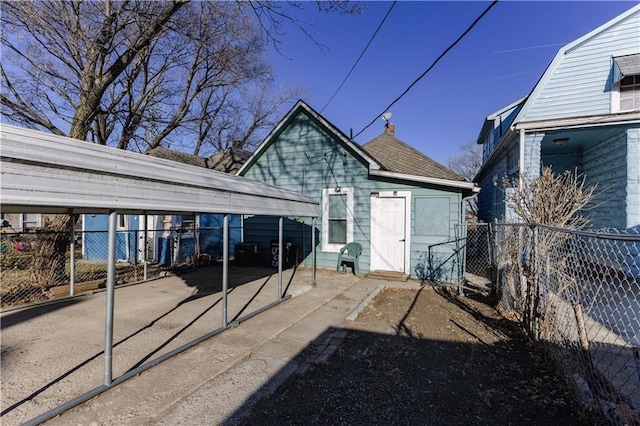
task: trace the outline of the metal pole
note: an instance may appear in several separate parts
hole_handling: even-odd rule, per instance
[[[282,300],[282,281],[283,259],[284,254],[283,247],[283,222],[284,218],[281,216],[278,223],[279,227],[279,245],[278,254],[279,252],[278,259],[278,301]]]
[[[316,231],[315,233],[316,225],[316,219],[314,216],[312,219],[312,224],[311,228],[312,236],[311,240],[312,248],[311,246],[312,254],[311,252],[312,258],[312,285],[316,286]]]
[[[199,252],[199,237],[198,239],[199,233],[199,214],[194,212],[193,235],[193,261],[192,268],[194,269],[196,268]]]
[[[70,296],[75,295],[75,228],[75,216],[71,210],[70,217],[70,246],[70,278]]]
[[[228,274],[229,258],[229,238],[228,219],[228,215],[224,213],[223,218],[223,265],[222,288],[223,297],[222,314],[223,316],[222,321],[222,325],[225,329],[228,325],[227,310]]]
[[[112,381],[112,364],[114,305],[115,281],[116,251],[116,239],[117,213],[114,209],[109,212],[108,233],[108,250],[107,271],[106,294],[105,333],[104,366],[104,385],[109,386]]]
[[[143,267],[144,281],[148,281],[148,218],[146,212],[143,216],[144,224],[143,230],[144,234],[143,243],[144,247],[143,248]]]

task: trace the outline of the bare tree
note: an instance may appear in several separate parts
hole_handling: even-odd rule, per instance
[[[502,185],[507,189],[505,199],[507,207],[511,209],[521,221],[529,225],[540,224],[555,226],[570,229],[583,229],[589,222],[585,209],[594,196],[596,186],[589,186],[585,184],[585,177],[568,170],[559,175],[555,175],[550,167],[544,167],[539,177],[532,179],[524,175],[519,179],[510,180],[505,178]]]
[[[480,145],[473,142],[469,142],[461,146],[461,153],[449,159],[447,163],[447,167],[470,182],[472,182],[482,165],[482,153]],[[476,217],[478,213],[477,200],[477,195],[475,195],[466,199],[466,211]]]
[[[504,244],[497,248],[500,253],[499,258],[506,259],[506,263],[501,269],[508,271],[506,287],[512,299],[520,302],[519,310],[524,313],[523,323],[534,336],[539,336],[539,312],[541,308],[538,302],[542,291],[541,280],[549,281],[551,275],[557,278],[557,282],[562,283],[564,287],[559,289],[559,293],[570,290],[578,284],[570,271],[574,270],[573,259],[557,254],[571,252],[564,247],[570,243],[571,233],[541,231],[537,225],[547,225],[570,230],[581,230],[591,222],[586,214],[597,187],[585,185],[585,177],[568,170],[556,176],[550,167],[543,167],[539,178],[530,178],[525,175],[513,180],[503,178],[503,185],[505,189],[505,203],[514,213],[518,221],[528,226],[506,230],[508,237],[504,238]]]
[[[198,153],[205,145],[214,149],[234,139],[247,140],[273,119],[274,110],[268,102],[284,103],[281,96],[266,97],[272,72],[265,60],[264,51],[267,42],[276,43],[286,22],[305,27],[288,13],[301,4],[290,2],[191,2],[184,0],[147,1],[136,0],[81,2],[70,0],[9,2],[3,3],[1,16],[3,59],[0,65],[1,85],[0,108],[4,120],[78,139],[139,151],[184,140],[192,140],[191,150]],[[34,269],[34,280],[49,286],[53,278],[64,274],[64,251],[67,234],[59,232],[57,237],[41,240],[36,257],[42,260]],[[318,2],[320,9],[349,13],[357,11],[341,1]],[[60,230],[69,228],[69,216],[57,216],[50,223],[51,228]],[[256,86],[265,89],[264,96],[247,97],[247,90]],[[258,106],[245,103],[256,99],[264,103]],[[243,122],[249,127],[241,129],[237,122]]]

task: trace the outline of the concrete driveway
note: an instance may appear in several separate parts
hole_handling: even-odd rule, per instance
[[[318,269],[316,286],[311,286],[311,271],[306,268],[284,271],[282,288],[291,298],[140,374],[47,422],[47,424],[172,424],[191,423],[190,416],[202,419],[203,413],[198,407],[207,412],[208,424],[221,422],[266,382],[275,383],[272,376],[277,373],[284,378],[300,367],[296,357],[310,342],[321,337],[326,330],[340,324],[386,282]],[[5,312],[0,315],[2,331],[1,386],[2,424],[6,426],[24,423],[104,383],[105,292],[100,292],[44,305]],[[222,326],[221,268],[209,267],[185,274],[115,289],[113,379],[155,359]],[[277,300],[278,275],[274,270],[265,268],[230,267],[227,322],[244,318]]]

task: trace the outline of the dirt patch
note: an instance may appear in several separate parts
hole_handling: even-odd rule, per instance
[[[387,289],[380,293],[358,317],[339,347],[326,363],[318,363],[303,374],[294,375],[272,395],[258,403],[243,423],[247,425],[269,425],[302,424],[325,425],[415,424],[443,425],[466,424],[553,424],[574,425],[597,424],[596,416],[589,416],[575,404],[557,377],[547,366],[516,325],[502,318],[485,300],[457,296],[430,288],[417,290]]]

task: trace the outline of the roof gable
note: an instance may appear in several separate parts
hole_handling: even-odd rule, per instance
[[[300,99],[294,106],[274,128],[237,172],[238,175],[243,176],[249,168],[251,168],[266,151],[277,139],[280,134],[292,123],[299,114],[304,114],[313,120],[325,131],[334,137],[335,140],[344,145],[353,153],[367,164],[370,170],[375,170],[380,169],[380,165],[359,145],[351,140],[340,130],[314,110],[307,104]]]
[[[477,139],[477,144],[483,144],[488,134],[493,131],[497,127],[495,124],[496,119],[502,120],[502,125],[504,128],[508,128],[515,117],[514,112],[520,110],[527,98],[525,97],[514,102],[487,116]]]
[[[382,165],[384,170],[394,173],[447,180],[460,181],[465,181],[462,177],[403,142],[394,135],[387,133],[383,133],[369,142],[363,145],[363,148]]]
[[[523,122],[606,114],[610,114],[610,94],[612,81],[613,57],[618,56],[640,53],[640,37],[638,37],[638,28],[640,24],[640,5],[636,5],[624,13],[561,48],[534,87],[514,121],[514,125]]]

